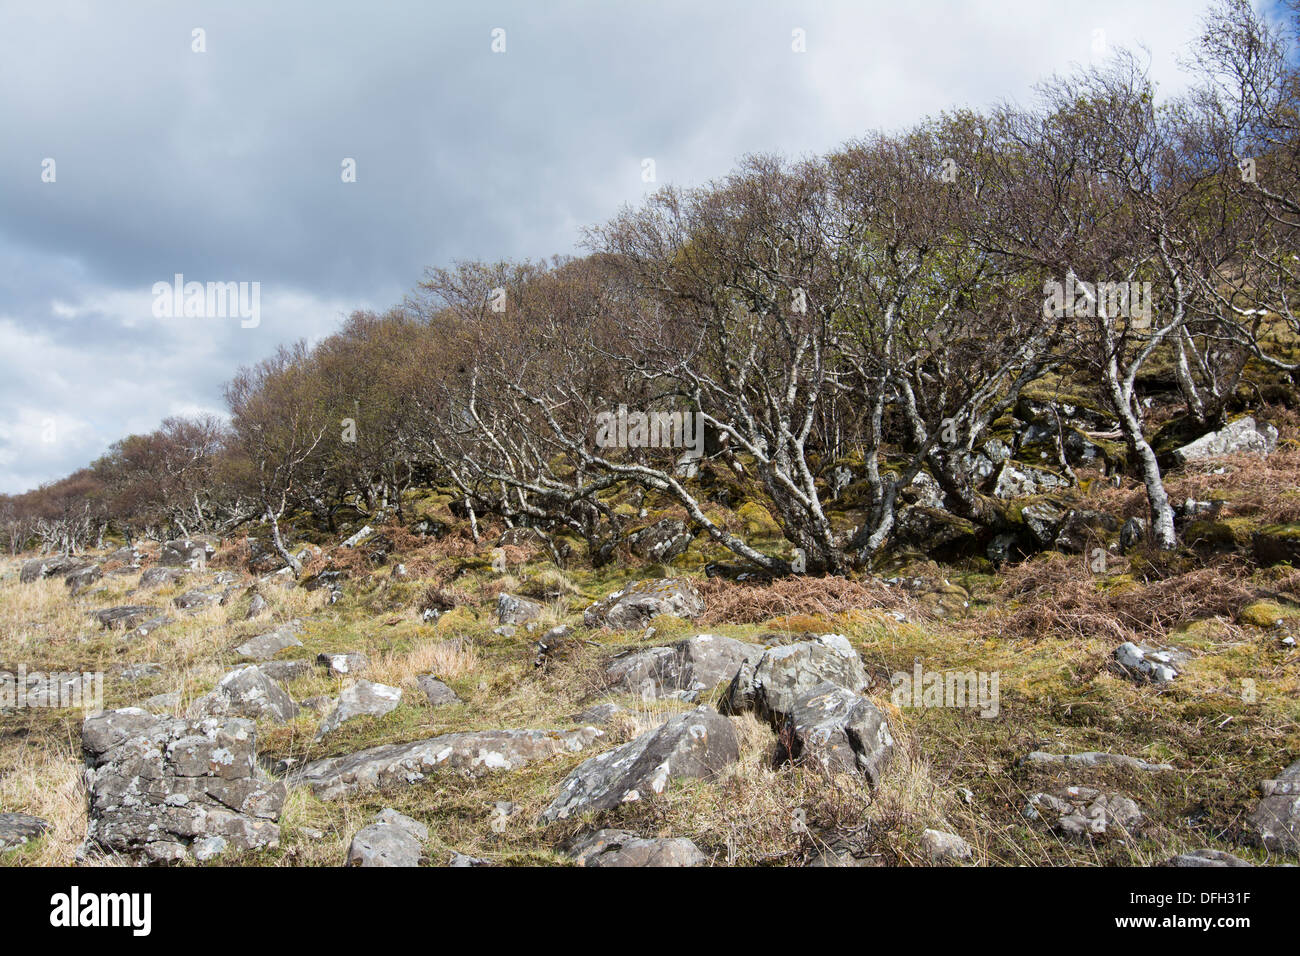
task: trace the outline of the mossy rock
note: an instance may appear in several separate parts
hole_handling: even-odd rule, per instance
[[[1285,562],[1295,565],[1300,557],[1300,524],[1279,524],[1265,527],[1254,533],[1251,540],[1255,559],[1262,567]]]
[[[1238,615],[1239,623],[1261,628],[1270,628],[1292,615],[1279,604],[1270,600],[1257,600],[1243,607]]]
[[[1183,538],[1187,545],[1198,550],[1224,553],[1236,550],[1240,543],[1233,529],[1226,521],[1210,520],[1198,520],[1191,523],[1184,529]]]
[[[742,522],[745,534],[749,536],[771,535],[781,533],[780,527],[766,508],[754,501],[745,501],[736,510],[736,517]]]
[[[435,629],[440,632],[454,631],[459,628],[470,628],[476,626],[479,622],[478,616],[473,609],[466,605],[462,605],[447,612],[440,616],[435,625]]]

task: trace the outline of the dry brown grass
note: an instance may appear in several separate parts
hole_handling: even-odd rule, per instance
[[[874,581],[859,582],[837,577],[790,577],[777,579],[768,584],[749,584],[714,578],[698,583],[708,608],[699,623],[706,625],[772,622],[779,625],[782,619],[806,617],[831,617],[857,610],[898,610],[912,614],[919,614],[919,608],[904,592]]]

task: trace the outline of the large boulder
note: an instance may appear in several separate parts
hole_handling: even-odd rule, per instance
[[[1047,470],[1008,461],[1004,463],[999,473],[992,493],[995,498],[1006,500],[1045,494],[1068,486],[1068,481],[1060,475]]]
[[[1264,797],[1246,820],[1242,839],[1249,844],[1263,847],[1268,850],[1293,856],[1300,856],[1300,759],[1285,769],[1276,779],[1264,781],[1261,786]]]
[[[187,538],[168,541],[161,546],[158,562],[162,566],[187,568],[191,570],[197,570],[205,567],[207,562],[215,555],[216,549],[214,540],[203,538]]]
[[[1217,431],[1208,433],[1188,444],[1174,450],[1170,455],[1176,465],[1184,465],[1188,462],[1248,452],[1266,458],[1276,447],[1278,436],[1277,429],[1270,424],[1258,425],[1253,417],[1248,416],[1237,420]]]
[[[315,737],[318,741],[349,720],[364,716],[379,717],[386,715],[397,707],[402,697],[402,691],[398,688],[361,679],[344,689],[340,695],[337,705],[321,724]]]
[[[454,733],[408,743],[383,745],[344,756],[322,759],[309,764],[293,775],[294,782],[307,785],[320,800],[335,800],[355,793],[423,782],[431,774],[450,770],[473,777],[495,771],[515,769],[563,753],[577,753],[604,735],[592,726],[573,731],[543,730],[503,730]]]
[[[864,773],[872,787],[876,785],[893,752],[894,742],[884,715],[871,701],[829,682],[823,683],[796,699],[787,716],[779,738],[777,760],[814,760],[828,770]]]
[[[825,634],[805,641],[769,648],[753,663],[748,661],[742,665],[728,689],[723,701],[723,712],[736,713],[752,710],[779,725],[793,710],[799,699],[825,682],[858,695],[870,682],[859,656],[843,635]]]
[[[715,775],[739,757],[738,742],[731,722],[708,706],[673,716],[658,728],[641,735],[628,743],[590,758],[573,771],[561,785],[559,794],[542,814],[542,820],[550,822],[592,810],[608,809],[653,793],[661,793],[672,779],[705,778]]]
[[[143,571],[138,584],[142,587],[152,587],[175,583],[182,579],[188,573],[184,568],[156,565]]]
[[[255,724],[242,718],[206,718],[198,720],[155,716],[135,707],[92,716],[83,723],[82,742],[88,765],[86,777],[90,800],[87,842],[120,853],[139,854],[149,862],[174,861],[189,855],[205,859],[223,852],[239,852],[278,845],[280,832],[277,822],[287,794],[284,784],[263,777],[256,761]]]
[[[65,585],[75,593],[100,580],[104,576],[100,565],[91,563],[74,568],[68,572],[64,579]]]
[[[256,665],[246,665],[233,670],[222,677],[212,692],[194,701],[187,713],[190,718],[236,716],[255,720],[263,718],[280,723],[293,719],[299,710],[288,693]]]
[[[87,562],[83,559],[72,556],[57,555],[31,559],[24,562],[21,568],[19,577],[21,583],[31,583],[38,580],[59,575],[65,575],[82,566]]]
[[[158,615],[158,608],[153,606],[133,605],[125,605],[104,609],[94,612],[94,617],[104,628],[110,628],[120,624],[125,629],[131,629]]]
[[[641,581],[614,592],[584,610],[584,624],[589,628],[608,627],[614,629],[635,629],[643,626],[656,616],[666,614],[690,619],[701,615],[705,608],[704,601],[692,584],[685,578],[666,578]]]
[[[733,677],[746,659],[757,660],[765,650],[762,646],[716,635],[699,634],[672,645],[625,653],[615,658],[606,669],[606,678],[613,687],[654,696],[683,691],[691,692],[709,689],[719,682]]]
[[[707,858],[692,841],[686,838],[642,838],[628,831],[616,829],[602,829],[581,832],[563,844],[559,849],[584,867],[692,867],[707,864]]]

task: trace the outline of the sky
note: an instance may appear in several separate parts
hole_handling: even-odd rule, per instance
[[[222,386],[240,366],[269,356],[280,343],[320,340],[355,309],[382,309],[401,301],[427,268],[465,259],[539,258],[580,252],[581,231],[664,185],[695,186],[724,175],[748,152],[815,155],[872,130],[896,130],[946,109],[1032,101],[1034,84],[1121,46],[1144,50],[1161,91],[1175,94],[1186,80],[1177,65],[1207,8],[1201,0],[800,0],[444,0],[376,2],[211,0],[0,0],[0,493],[19,493],[84,466],[126,434],[151,431],[167,415],[223,412]],[[257,316],[164,314],[154,288],[179,274],[189,283],[258,283]]]

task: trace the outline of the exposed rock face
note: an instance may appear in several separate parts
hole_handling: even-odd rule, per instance
[[[343,690],[334,709],[322,723],[316,734],[318,740],[335,730],[345,722],[363,716],[381,717],[394,710],[400,702],[402,695],[401,689],[361,679]]]
[[[641,581],[613,593],[587,608],[584,614],[584,625],[593,628],[605,626],[615,629],[634,629],[643,626],[656,616],[666,614],[691,619],[703,613],[705,606],[702,598],[690,582],[682,578],[666,578]]]
[[[1056,832],[1068,837],[1081,840],[1110,838],[1126,840],[1141,828],[1144,818],[1139,806],[1132,800],[1124,795],[1083,786],[1069,786],[1047,793],[1034,793],[1023,810],[1024,817],[1033,820],[1045,818]]]
[[[20,571],[20,583],[31,583],[39,579],[68,574],[85,564],[85,559],[69,556],[58,555],[32,559],[24,562]]]
[[[583,724],[593,724],[600,725],[609,723],[615,715],[624,711],[623,707],[613,702],[604,702],[590,706],[572,717],[573,722]]]
[[[88,764],[87,783],[91,798],[87,842],[124,853],[138,853],[153,862],[181,859],[187,852],[207,858],[225,851],[239,852],[279,844],[278,819],[287,793],[284,784],[263,778],[257,770],[254,723],[240,718],[208,718],[197,720],[155,716],[135,707],[90,717],[83,724],[82,741]]]
[[[894,743],[884,716],[870,700],[829,682],[824,682],[796,699],[787,716],[780,737],[776,760],[813,759],[829,770],[864,773],[874,787],[893,753]]]
[[[604,809],[654,793],[661,793],[672,779],[710,777],[739,758],[738,742],[730,722],[711,708],[702,707],[673,717],[658,728],[612,750],[596,755],[579,766],[562,783],[559,794],[542,814],[542,819],[549,822],[591,810]]]
[[[1068,481],[1053,472],[1033,467],[1006,462],[999,473],[993,491],[993,496],[1004,500],[1044,494],[1067,486]]]
[[[1171,452],[1175,464],[1183,465],[1193,461],[1241,453],[1250,453],[1266,458],[1276,447],[1278,436],[1277,429],[1270,424],[1258,425],[1253,417],[1246,416],[1233,422],[1216,432],[1211,432]]]
[[[1175,680],[1179,674],[1174,664],[1181,662],[1186,656],[1177,652],[1159,650],[1125,641],[1114,651],[1112,657],[1116,666],[1122,674],[1137,682],[1166,683]]]
[[[297,715],[299,709],[287,692],[255,665],[248,665],[234,669],[221,678],[213,692],[195,701],[188,710],[189,718],[233,716],[244,717],[255,720],[265,718],[282,724]]]
[[[496,609],[500,624],[514,626],[522,625],[539,617],[544,609],[540,604],[518,596],[503,593],[498,596]]]
[[[216,554],[215,541],[203,538],[173,540],[164,543],[161,549],[158,561],[160,565],[171,567],[183,567],[195,570],[205,567],[207,562]]]
[[[1037,503],[1023,508],[1021,514],[1027,529],[1040,547],[1047,548],[1056,540],[1057,531],[1065,515],[1061,510],[1045,503]]]
[[[1288,766],[1277,779],[1263,781],[1261,787],[1264,797],[1246,820],[1243,838],[1249,844],[1260,846],[1271,851],[1300,857],[1300,759]]]
[[[134,628],[141,624],[148,619],[157,615],[159,609],[153,606],[133,605],[125,605],[104,609],[94,612],[94,616],[101,626],[108,628],[120,624],[126,629]]]
[[[737,673],[724,698],[724,712],[735,713],[753,710],[779,725],[792,711],[798,699],[825,682],[857,694],[866,689],[869,681],[858,654],[843,635],[825,634],[814,639],[766,649],[755,664],[745,663]]]
[[[189,610],[203,608],[219,602],[221,596],[198,590],[191,590],[180,595],[173,600],[174,605],[179,608]]]
[[[384,809],[377,816],[375,822],[359,831],[354,837],[347,854],[347,865],[363,867],[415,867],[419,865],[422,854],[421,843],[428,839],[428,830],[422,824],[392,809]]]
[[[955,834],[933,829],[927,829],[923,832],[920,843],[931,863],[959,862],[970,859],[973,854],[972,848],[963,838]]]
[[[315,761],[294,775],[294,782],[307,785],[318,798],[328,800],[338,799],[353,793],[421,782],[429,775],[441,771],[457,771],[470,776],[501,770],[510,770],[563,753],[579,752],[604,734],[591,727],[574,731],[540,730],[506,730],[453,733],[410,743],[384,745],[344,756]]]
[[[38,817],[23,813],[0,813],[0,851],[16,848],[38,838],[52,827],[48,822]]]
[[[433,675],[422,675],[417,680],[417,685],[432,706],[442,706],[448,704],[460,702],[458,695],[447,685]]]
[[[1184,868],[1201,867],[1214,868],[1237,867],[1251,867],[1253,864],[1234,855],[1223,851],[1206,848],[1175,856],[1165,862],[1165,866]]]
[[[1155,764],[1130,756],[1100,752],[1086,752],[1073,754],[1059,755],[1036,751],[1022,759],[1025,764],[1040,766],[1094,767],[1121,767],[1127,769],[1146,771],[1170,771],[1174,769],[1172,765],[1165,763]]]
[[[75,593],[102,579],[103,573],[99,564],[88,564],[73,569],[64,577],[64,584]]]
[[[238,656],[256,661],[267,661],[281,651],[290,647],[303,646],[296,635],[301,632],[301,622],[294,620],[271,631],[254,637],[234,649]]]
[[[689,548],[692,538],[684,521],[674,518],[665,518],[630,535],[627,540],[630,548],[635,555],[651,561],[665,562],[681,555]]]
[[[606,670],[606,677],[612,686],[635,692],[650,693],[655,696],[676,691],[697,691],[709,689],[722,680],[732,678],[746,659],[757,660],[764,651],[764,647],[721,636],[700,634],[671,645],[633,652],[615,657]]]
[[[561,847],[561,851],[572,857],[581,865],[587,867],[689,867],[705,865],[708,859],[691,840],[684,838],[642,838],[628,831],[615,829],[602,829],[583,832],[568,841]]]
[[[1053,544],[1056,550],[1066,553],[1082,554],[1088,548],[1097,546],[1107,533],[1116,531],[1119,526],[1117,521],[1110,516],[1094,510],[1082,509],[1072,509],[1066,514],[1059,527]]]

